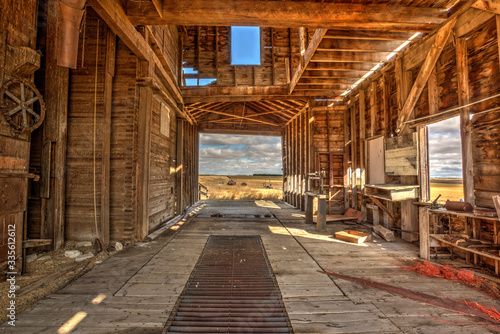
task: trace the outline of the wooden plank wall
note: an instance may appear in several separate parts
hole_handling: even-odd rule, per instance
[[[305,191],[319,191],[319,182],[310,180],[307,175],[321,169],[325,171],[324,188],[325,193],[329,195],[329,200],[327,208],[329,213],[344,213],[344,188],[343,184],[345,171],[344,164],[344,146],[343,123],[344,106],[327,106],[327,101],[315,101],[311,100],[307,109],[284,127],[282,137],[283,151],[284,200],[288,203],[303,210],[305,209]],[[334,184],[330,185],[330,173]],[[332,163],[330,166],[330,154],[332,154]]]
[[[459,78],[464,77],[462,84],[468,92],[469,103],[493,96],[500,91],[500,75],[498,38],[499,20],[494,14],[474,9],[470,9],[459,17],[455,29],[455,37],[450,38],[444,48],[431,75],[427,85],[416,104],[413,117],[416,121],[411,124],[403,134],[412,134],[418,126],[444,119],[444,116],[430,116],[450,108],[459,106]],[[435,39],[431,36],[412,45],[394,60],[372,76],[346,98],[349,108],[353,110],[346,117],[349,126],[354,119],[357,123],[356,132],[352,138],[350,128],[346,129],[347,143],[355,137],[357,153],[364,149],[360,140],[359,117],[361,109],[360,98],[364,101],[366,138],[383,135],[387,138],[397,136],[396,130],[398,114],[398,103],[400,98],[404,99],[417,75],[430,47]],[[492,196],[500,194],[500,136],[500,119],[498,110],[479,114],[500,105],[500,98],[494,98],[466,109],[472,115],[469,127],[465,118],[462,123],[463,133],[469,133],[473,154],[465,154],[464,159],[471,158],[469,162],[472,171],[469,176],[465,173],[464,183],[473,188],[469,197],[476,206],[493,208]],[[386,183],[397,183],[408,184],[417,182],[416,177],[386,174]],[[457,61],[457,38],[464,43],[465,67],[461,71]],[[394,226],[399,229],[401,225],[400,203],[386,203],[394,206],[395,222]],[[360,158],[357,154],[357,162],[350,166],[354,169],[361,166]],[[462,111],[458,110],[447,114],[446,118],[459,115]],[[364,202],[370,200],[358,195],[357,201],[360,205],[360,196]],[[398,65],[401,70],[398,75]],[[458,224],[464,224],[457,219]],[[352,192],[350,200],[352,206]],[[402,80],[397,83],[398,77]]]
[[[223,86],[236,86],[240,85],[260,86],[287,85],[287,70],[286,65],[293,69],[297,66],[299,60],[291,55],[298,55],[298,30],[281,28],[261,28],[261,65],[250,66],[244,65],[239,66],[231,65],[230,44],[230,27],[204,27],[187,27],[188,36],[184,41],[184,48],[183,59],[185,68],[192,68],[198,71],[198,75],[186,75],[186,78],[210,79],[218,79],[215,84]]]
[[[174,216],[175,210],[175,170],[176,148],[176,130],[175,112],[164,103],[159,97],[155,97],[153,101],[153,108],[150,163],[149,207],[148,211],[149,217],[149,228],[153,229],[161,223]],[[168,137],[164,134],[166,130],[160,131],[161,127],[169,127],[169,133]],[[168,117],[161,113],[168,113]],[[168,120],[168,124],[161,123]]]
[[[23,250],[22,246],[24,221],[26,221],[27,209],[28,179],[24,177],[1,177],[0,182],[0,220],[0,267],[2,271],[6,268],[9,237],[14,237],[16,264],[17,270],[8,270],[21,272]],[[10,73],[5,69],[12,68],[12,63],[17,60],[5,57],[8,46],[15,47],[27,47],[36,50],[36,35],[37,1],[33,0],[19,2],[1,1],[0,6],[0,72],[4,75],[2,84],[10,78]],[[0,173],[19,174],[29,173],[30,145],[30,136],[27,132],[17,133],[0,115]],[[24,78],[33,82],[33,75]]]

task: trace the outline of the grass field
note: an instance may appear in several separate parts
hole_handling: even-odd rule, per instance
[[[199,175],[199,182],[209,189],[209,199],[219,199],[234,200],[253,199],[282,200],[282,184],[283,178],[280,176],[271,176],[270,178],[273,188],[274,189],[268,189],[264,188],[264,183],[268,185],[269,183],[269,177],[265,176],[252,176],[240,175],[232,176],[233,180],[238,184],[232,186],[227,185],[228,177],[219,175]],[[248,184],[245,186],[240,185],[244,182]],[[205,199],[203,195],[201,199]]]
[[[462,179],[430,179],[431,193],[431,200],[434,200],[437,196],[442,195],[438,201],[439,203],[444,204],[448,199],[453,201],[457,201],[464,198]]]

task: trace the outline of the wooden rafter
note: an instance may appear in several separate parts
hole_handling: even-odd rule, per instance
[[[478,0],[471,6],[473,7],[477,9],[478,9],[491,12],[496,14],[500,14],[500,1],[498,0]]]
[[[277,126],[279,125],[277,124],[253,119],[246,116],[239,116],[237,115],[224,112],[216,111],[217,110],[204,109],[196,108],[199,110],[206,111],[204,112],[211,113],[226,116],[232,117],[240,119],[243,119],[248,121],[252,121],[268,125]]]
[[[422,66],[415,82],[409,94],[399,115],[398,119],[396,132],[401,132],[407,120],[415,106],[428,80],[430,75],[433,70],[438,59],[454,27],[458,17],[454,17],[439,30],[436,35],[435,40]]]
[[[295,87],[299,80],[303,72],[304,72],[316,51],[328,29],[317,29],[314,34],[303,56],[301,62],[298,67],[295,71],[288,87],[288,92],[290,95],[294,91]]]

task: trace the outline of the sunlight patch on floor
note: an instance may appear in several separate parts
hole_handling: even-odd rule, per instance
[[[268,225],[269,230],[274,234],[287,235],[293,234],[291,235],[298,237],[303,237],[311,239],[320,240],[338,243],[351,245],[361,247],[368,247],[368,245],[363,243],[359,244],[355,244],[350,242],[346,242],[341,240],[335,239],[333,235],[327,235],[317,234],[311,233],[303,229],[291,228],[286,229],[286,228],[278,226],[272,226]]]

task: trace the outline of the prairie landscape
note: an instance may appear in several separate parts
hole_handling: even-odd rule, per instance
[[[438,201],[438,203],[443,204],[447,201],[445,200],[457,201],[464,198],[463,187],[462,179],[454,179],[436,178],[432,178],[430,181],[431,193],[430,191],[431,202],[441,194],[441,196]]]
[[[231,177],[236,183],[236,185],[227,185],[229,178],[223,175],[199,175],[199,182],[209,189],[209,199],[238,200],[251,199],[282,200],[282,184],[283,180],[282,176],[259,176],[237,175]],[[264,185],[269,185],[269,178],[272,185],[272,189],[265,188]],[[246,183],[247,185],[243,187],[242,183]],[[206,199],[203,195],[201,198]]]

